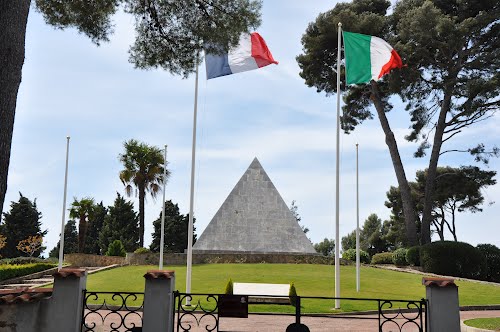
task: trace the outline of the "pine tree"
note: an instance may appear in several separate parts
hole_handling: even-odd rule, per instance
[[[139,243],[138,216],[134,209],[133,203],[124,199],[118,192],[117,197],[114,202],[114,205],[108,208],[109,212],[105,217],[103,226],[99,238],[99,245],[102,252],[107,252],[109,245],[116,240],[120,240],[127,252],[132,252],[139,247]]]
[[[76,220],[68,220],[65,226],[64,231],[64,254],[69,254],[78,252],[78,234],[76,226]],[[57,244],[50,252],[49,257],[59,257],[60,240]]]
[[[99,245],[99,237],[103,227],[105,218],[108,212],[107,208],[104,206],[102,202],[94,206],[94,210],[92,215],[90,216],[87,229],[84,252],[88,254],[103,254]]]
[[[20,197],[18,202],[11,202],[11,207],[10,211],[3,214],[4,218],[4,222],[1,226],[0,233],[6,236],[6,245],[1,251],[2,257],[8,258],[28,255],[20,251],[16,248],[19,242],[26,239],[30,236],[41,235],[42,237],[46,235],[47,230],[43,231],[41,229],[41,220],[42,214],[37,210],[36,199],[32,202],[20,193]],[[33,257],[38,257],[43,249],[43,248],[34,253]]]

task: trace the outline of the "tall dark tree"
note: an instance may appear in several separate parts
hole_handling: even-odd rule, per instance
[[[36,199],[33,202],[19,192],[20,196],[18,202],[11,202],[11,207],[9,212],[3,213],[4,221],[0,228],[0,234],[6,236],[6,246],[0,250],[2,257],[8,258],[28,255],[18,250],[16,247],[21,240],[25,240],[30,236],[45,236],[48,230],[42,231],[40,218],[41,220],[42,214],[37,210]],[[38,257],[42,250],[38,250],[33,256]]]
[[[496,147],[486,148],[483,143],[462,149],[443,148],[443,144],[469,127],[491,117],[500,107],[500,70],[500,3],[494,0],[482,1],[400,0],[391,14],[387,13],[391,2],[383,0],[355,0],[351,3],[339,3],[330,11],[319,15],[316,21],[310,24],[302,40],[304,51],[297,59],[302,70],[301,75],[308,85],[330,94],[335,93],[336,83],[337,23],[342,22],[344,30],[379,36],[389,41],[399,53],[407,66],[378,82],[372,81],[369,85],[343,86],[345,104],[343,108],[342,127],[348,133],[365,120],[373,117],[370,107],[374,106],[386,138],[399,186],[406,227],[407,242],[411,245],[416,244],[416,214],[397,144],[385,113],[392,109],[389,98],[397,94],[406,105],[405,109],[411,114],[412,130],[406,138],[410,141],[420,141],[420,146],[414,156],[423,157],[428,148],[432,148],[429,160],[422,220],[421,243],[430,243],[430,227],[436,170],[440,155],[450,152],[467,152],[473,155],[477,161],[487,161],[489,157],[499,155]]]
[[[356,249],[356,230],[353,230],[353,231],[349,233],[341,239],[342,250],[345,251],[349,249]]]
[[[333,239],[329,239],[325,238],[322,242],[314,244],[314,248],[317,252],[322,254],[323,256],[334,257],[335,253],[335,242]]]
[[[119,175],[120,179],[125,186],[127,195],[131,196],[135,187],[139,197],[139,246],[144,247],[144,231],[145,203],[146,193],[150,193],[154,199],[161,189],[161,184],[168,179],[170,172],[166,170],[167,179],[164,179],[164,158],[162,152],[159,148],[142,143],[132,139],[124,143],[125,152],[119,156],[120,160],[123,164],[124,168]]]
[[[94,206],[93,212],[89,219],[88,224],[86,235],[85,245],[84,252],[90,254],[103,254],[99,245],[99,236],[103,227],[105,218],[108,211],[101,200],[101,202]]]
[[[75,197],[70,209],[70,218],[78,219],[79,224],[78,229],[78,253],[84,253],[85,244],[86,240],[86,236],[88,225],[89,220],[91,219],[94,212],[95,204],[93,198],[87,197],[79,200]]]
[[[368,252],[371,256],[377,253],[384,252],[389,249],[388,244],[384,237],[384,232],[382,222],[380,218],[375,214],[371,214],[365,221],[362,227],[360,227],[360,233],[359,237],[360,245],[360,249]],[[342,238],[342,247],[344,251],[348,249],[356,249],[356,229],[346,236]]]
[[[99,244],[102,253],[105,253],[112,242],[119,239],[127,252],[132,252],[139,247],[138,217],[134,209],[133,203],[124,199],[118,192],[117,197],[114,202],[114,205],[108,208],[108,213],[105,217],[103,226],[99,238]]]
[[[164,250],[164,252],[181,253],[187,248],[188,240],[188,236],[189,214],[184,215],[179,212],[178,204],[174,204],[171,200],[167,200],[165,203]],[[161,221],[161,212],[159,218],[153,222],[154,227],[154,231],[152,234],[152,243],[150,247],[151,251],[158,252],[160,251]],[[196,228],[193,226],[193,244],[197,241],[197,236],[195,233]],[[195,217],[192,221],[194,226],[195,221]]]
[[[66,224],[64,230],[64,254],[78,253],[78,234],[76,226],[76,221],[70,219]],[[49,253],[49,257],[59,257],[60,243],[59,240],[57,244]]]
[[[79,0],[71,1],[49,0],[34,0],[35,8],[43,14],[47,23],[59,29],[74,28],[86,35],[97,45],[108,40],[113,30],[112,16],[121,6],[136,19],[136,40],[130,51],[130,60],[137,68],[162,68],[174,74],[180,74],[186,77],[194,71],[204,45],[221,45],[224,50],[236,45],[242,32],[247,32],[260,24],[260,16],[261,2],[257,0],[182,0],[172,1],[150,0],[109,0],[91,1]],[[21,74],[24,61],[26,29],[31,0],[1,0],[0,5],[0,69],[0,215],[2,211],[7,187],[7,179],[18,89],[21,82]]]

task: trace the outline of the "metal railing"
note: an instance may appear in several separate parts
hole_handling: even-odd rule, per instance
[[[81,329],[82,332],[94,332],[101,331],[101,326],[106,327],[105,331],[116,332],[134,332],[142,330],[142,314],[144,293],[122,292],[96,292],[84,290],[84,298]]]

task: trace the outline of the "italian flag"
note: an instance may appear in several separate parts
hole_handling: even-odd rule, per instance
[[[372,80],[378,80],[384,75],[388,73],[394,68],[400,68],[403,66],[401,58],[395,50],[387,42],[380,38],[362,34],[343,31],[344,48],[346,72],[346,78],[347,84],[353,84],[366,83]]]

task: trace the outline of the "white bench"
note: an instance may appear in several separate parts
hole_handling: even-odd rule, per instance
[[[272,304],[290,304],[289,297],[290,284],[275,284],[253,283],[238,283],[234,282],[233,285],[233,295],[249,295],[249,303],[257,304],[263,304],[267,303]]]

